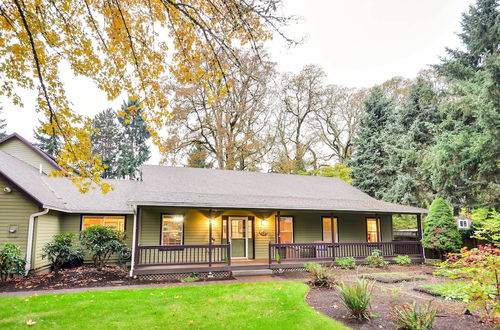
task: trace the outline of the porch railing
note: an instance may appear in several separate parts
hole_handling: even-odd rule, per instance
[[[230,244],[222,244],[218,245],[191,245],[169,246],[137,246],[137,266],[181,265],[185,265],[206,264],[210,266],[217,264],[225,264],[230,265],[231,261],[230,250]]]
[[[357,243],[280,243],[282,244],[272,243],[269,244],[269,263],[287,261],[333,260],[336,258],[344,257],[365,258],[371,254],[376,249],[381,251],[382,256],[387,257],[393,257],[399,255],[407,255],[411,257],[422,257],[422,252],[421,243],[418,241],[396,241],[392,242],[383,242],[367,243],[363,242]]]

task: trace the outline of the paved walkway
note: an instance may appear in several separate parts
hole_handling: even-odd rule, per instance
[[[222,280],[206,281],[186,283],[178,282],[180,283],[165,283],[143,284],[131,285],[113,286],[93,287],[71,288],[65,289],[45,290],[0,292],[0,297],[13,297],[11,296],[19,297],[52,294],[60,294],[84,292],[97,291],[122,290],[137,289],[159,288],[178,287],[192,286],[215,285],[224,284],[247,283],[279,281],[293,281],[293,280],[276,276],[270,276],[266,275],[264,276],[240,276],[235,279],[227,280]]]

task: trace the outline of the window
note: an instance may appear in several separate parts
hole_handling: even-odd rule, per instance
[[[291,216],[281,216],[280,219],[280,242],[278,243],[293,243],[293,217]]]
[[[333,242],[338,242],[338,221],[337,217],[333,217],[333,232],[332,229],[332,222],[330,217],[324,217],[322,218],[323,226],[323,239],[321,239],[325,242],[331,243],[333,237]]]
[[[182,215],[162,215],[162,226],[161,245],[183,245],[183,223],[184,219]]]
[[[466,220],[459,220],[459,228],[469,228],[468,223],[468,221]]]
[[[370,242],[379,242],[380,240],[380,219],[378,218],[368,218],[366,219],[367,231],[367,241]]]
[[[112,227],[117,230],[121,231],[125,231],[125,216],[83,216],[82,221],[82,230],[92,226],[100,225],[103,226],[108,226]]]

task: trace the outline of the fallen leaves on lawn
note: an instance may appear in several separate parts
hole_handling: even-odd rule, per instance
[[[36,324],[38,323],[34,321],[33,321],[30,319],[26,321],[26,323],[28,326],[32,326]]]

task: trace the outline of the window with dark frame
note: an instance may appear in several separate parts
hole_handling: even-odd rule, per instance
[[[167,215],[163,214],[162,217],[162,228],[161,241],[161,245],[183,245],[183,229],[184,217],[181,215]]]
[[[332,222],[332,218],[330,217],[322,217],[323,239],[321,239],[325,242],[330,243],[337,243],[338,241],[338,219],[337,217],[333,217],[333,224]],[[333,225],[333,229],[332,231],[332,227]]]
[[[96,225],[113,227],[115,229],[119,231],[125,231],[125,216],[107,215],[83,215],[82,218],[82,230],[83,230],[92,226],[98,226]]]
[[[367,239],[367,242],[379,242],[380,240],[380,219],[378,218],[366,218]]]

